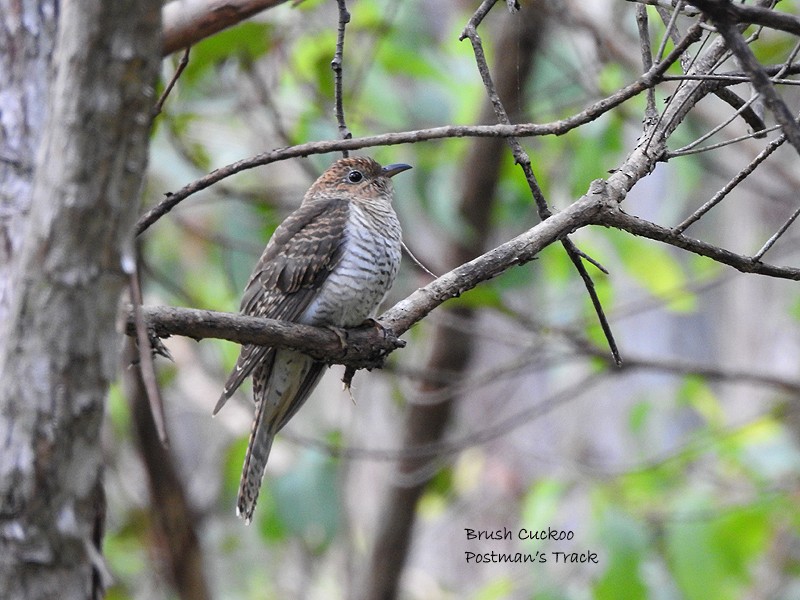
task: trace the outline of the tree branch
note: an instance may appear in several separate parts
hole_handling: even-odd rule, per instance
[[[347,9],[345,0],[337,0],[338,6],[338,19],[337,38],[335,54],[331,64],[334,76],[335,115],[341,139],[351,139],[352,135],[347,126],[344,113],[343,100],[343,64],[344,42],[346,26],[350,21],[351,16]],[[348,150],[342,150],[343,158],[347,158],[349,154]]]
[[[485,56],[481,39],[477,31],[477,27],[497,0],[485,0],[469,21],[459,39],[469,39],[471,43],[480,75],[497,119],[502,124],[510,124],[509,116],[495,88]],[[584,257],[589,258],[575,246],[575,245],[566,235],[561,242],[568,256],[581,277],[591,301],[615,362],[621,364],[621,357],[609,323],[604,312],[592,280],[583,261]],[[506,140],[510,147],[515,160],[522,170],[536,204],[539,217],[544,220],[552,214],[533,171],[530,157],[516,138],[510,135]],[[592,259],[588,260],[593,264],[598,264]]]
[[[760,262],[751,257],[740,255],[699,240],[687,237],[672,230],[618,210],[608,209],[598,212],[599,218],[595,223],[617,228],[639,236],[663,242],[668,244],[714,260],[720,263],[728,265],[744,273],[754,273],[783,279],[800,280],[800,268],[774,266]]]
[[[287,0],[173,0],[162,8],[163,30],[163,42],[162,55],[165,56],[194,44],[201,40],[242,21],[262,11],[283,3]]]
[[[278,320],[207,310],[162,306],[142,307],[142,315],[151,333],[160,338],[179,335],[196,339],[212,338],[223,339],[239,343],[292,348],[329,363],[353,365],[358,368],[373,367],[389,352],[406,344],[390,333],[385,334],[375,327],[370,327],[347,330],[346,348],[333,330]],[[126,319],[126,334],[135,336],[135,316],[133,307],[129,307]]]
[[[448,299],[454,298],[514,266],[528,263],[545,247],[585,224],[598,221],[604,199],[603,186],[593,185],[589,194],[526,232],[441,276],[413,293],[382,314],[377,320],[390,333],[385,340],[382,333],[372,328],[348,330],[347,347],[342,349],[338,336],[330,330],[275,320],[202,310],[168,307],[142,307],[143,314],[149,328],[158,336],[181,335],[194,338],[219,338],[237,342],[294,348],[326,362],[361,368],[375,366],[376,361],[401,345],[392,337],[401,335]],[[126,316],[126,330],[129,335],[135,335],[134,311],[130,310]]]
[[[797,16],[764,7],[733,3],[728,0],[691,0],[692,4],[710,16],[715,23],[717,19],[721,18],[729,23],[753,24],[787,32],[800,36],[800,20]]]
[[[760,21],[752,21],[767,26],[775,27],[776,23],[786,23],[787,19],[770,17],[765,16],[784,14],[760,7],[747,7],[733,4],[728,0],[698,0],[692,2],[710,17],[729,48],[734,54],[756,90],[764,99],[765,103],[780,124],[788,140],[800,154],[800,127],[788,107],[778,94],[767,74],[734,24],[736,22],[751,22],[745,15],[751,15],[755,18],[760,16]],[[794,29],[783,29],[800,36],[800,19],[787,15],[789,22],[797,24]],[[774,23],[768,26],[766,22]]]
[[[347,150],[355,150],[369,147],[398,145],[440,139],[467,137],[522,137],[565,134],[571,130],[596,119],[601,115],[660,82],[666,71],[692,43],[699,39],[700,27],[689,30],[681,43],[677,44],[666,58],[635,81],[607,97],[600,100],[571,117],[545,124],[529,123],[514,125],[445,126],[421,130],[391,133],[344,140],[333,140],[310,142],[289,147],[276,149],[222,167],[172,193],[145,213],[136,224],[135,233],[139,235],[187,197],[239,172],[287,159]]]

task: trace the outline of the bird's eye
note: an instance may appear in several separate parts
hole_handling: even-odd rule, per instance
[[[363,180],[363,175],[360,171],[356,170],[351,170],[347,176],[348,181],[352,183],[357,183]]]

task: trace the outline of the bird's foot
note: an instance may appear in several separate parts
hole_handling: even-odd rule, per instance
[[[375,368],[381,368],[384,364],[387,356],[394,350],[405,346],[406,342],[398,337],[389,329],[385,327],[375,319],[368,318],[357,329],[378,329],[384,341],[379,346],[371,357],[357,364],[357,366],[346,366],[345,372],[342,380],[345,390],[349,390],[353,377],[358,369],[364,368],[370,371]],[[344,341],[342,349],[348,350],[348,344]],[[346,339],[346,332],[339,330],[344,334]],[[358,346],[356,337],[354,344]]]
[[[153,358],[157,356],[161,356],[170,360],[174,363],[174,359],[168,349],[160,338],[153,329],[148,328],[147,335],[150,347],[150,351]],[[131,361],[130,366],[136,366],[140,364],[140,360],[138,357]],[[136,343],[138,345],[138,339]]]
[[[348,347],[348,335],[346,330],[336,326],[332,325],[325,325],[325,328],[333,332],[337,337],[339,341],[342,350],[346,350]]]

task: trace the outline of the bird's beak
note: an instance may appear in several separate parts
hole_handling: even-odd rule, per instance
[[[386,177],[391,177],[397,174],[412,168],[409,164],[398,163],[396,164],[391,164],[383,167],[382,171],[382,175]]]

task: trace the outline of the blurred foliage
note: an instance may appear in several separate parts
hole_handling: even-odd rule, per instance
[[[576,413],[589,421],[578,437],[568,417],[521,418],[505,435],[454,454],[428,485],[418,509],[421,516],[403,598],[564,600],[788,598],[798,591],[800,520],[796,508],[800,470],[796,429],[765,409],[742,418],[732,407],[731,387],[694,374],[674,373],[648,379],[610,370],[607,360],[581,354],[581,342],[605,351],[606,344],[578,276],[560,246],[554,244],[528,265],[512,270],[450,302],[482,314],[477,341],[500,370],[509,345],[530,359],[531,380],[518,385],[512,368],[500,379],[469,386],[491,409],[471,405],[457,425],[469,437],[498,421],[514,393],[533,404],[591,371],[610,382]],[[359,382],[390,376],[359,373],[355,388],[356,408],[347,399],[311,399],[300,428],[336,452],[354,446],[357,460],[335,459],[314,445],[278,437],[251,528],[232,517],[252,404],[235,398],[214,422],[207,417],[239,349],[234,343],[169,340],[177,365],[163,368],[162,381],[174,428],[174,450],[196,507],[209,582],[217,598],[352,598],[372,543],[382,490],[391,479],[395,462],[359,460],[358,448],[397,448],[401,409],[409,398],[408,372],[421,364],[432,329],[426,322],[406,334],[410,347],[392,356],[390,368],[399,372],[380,395],[359,395]],[[336,36],[336,3],[306,0],[295,7],[287,3],[193,46],[187,68],[157,121],[152,146],[149,203],[224,164],[291,143],[336,138],[331,62]],[[485,98],[469,43],[456,41],[474,4],[360,0],[348,3],[352,16],[345,43],[345,110],[349,128],[356,136],[476,121]],[[186,200],[145,235],[147,302],[232,311],[265,241],[333,155],[289,160],[240,174]],[[710,336],[721,296],[705,295],[730,281],[731,272],[715,263],[616,231],[598,228],[576,232],[577,245],[612,271],[608,277],[590,266],[599,295],[624,349],[644,347],[654,359],[673,349],[688,362],[711,364],[728,338]],[[517,86],[534,123],[566,117],[639,76],[640,59],[631,3],[622,3],[616,41],[631,54],[626,61],[597,50],[581,26],[555,20],[547,31],[532,81]],[[108,404],[111,428],[110,516],[104,551],[115,580],[109,599],[171,597],[145,509],[147,490],[134,465],[129,412],[117,385]],[[435,272],[446,241],[472,234],[459,216],[458,199],[469,139],[454,139],[368,150],[378,161],[411,163],[415,169],[396,181],[399,212],[410,248]],[[617,165],[637,140],[645,104],[643,95],[568,135],[523,139],[543,190],[554,208],[566,206]],[[655,170],[654,185],[629,207],[674,225],[707,197],[708,163],[683,158]],[[501,551],[548,554],[546,564],[465,564],[463,527],[573,530],[573,541],[516,540]],[[500,244],[538,222],[528,186],[507,152],[492,216],[492,240]],[[359,415],[357,425],[376,437],[354,435],[341,417],[327,414],[333,404],[362,415],[379,405],[386,416],[374,425]],[[770,34],[753,48],[762,61],[783,61],[795,42]],[[391,298],[402,298],[428,280],[406,261]],[[795,398],[777,388],[745,388],[752,406]],[[481,29],[491,59],[504,12],[498,5]],[[571,436],[578,450],[541,459],[535,437],[559,444]],[[596,551],[599,564],[555,564],[550,553]],[[800,301],[793,287],[781,316],[797,327]],[[675,138],[690,142],[708,123],[689,118]],[[664,29],[650,6],[652,36],[659,41]],[[595,404],[619,416],[612,432]],[[169,80],[178,56],[166,59],[162,76]],[[682,346],[695,335],[703,341],[702,351]],[[659,107],[674,87],[656,92]],[[757,588],[774,579],[775,594]],[[782,10],[797,11],[797,2],[781,2]],[[758,236],[770,232],[768,225],[754,224]],[[480,552],[502,548],[482,542]],[[495,328],[503,317],[514,325]]]

